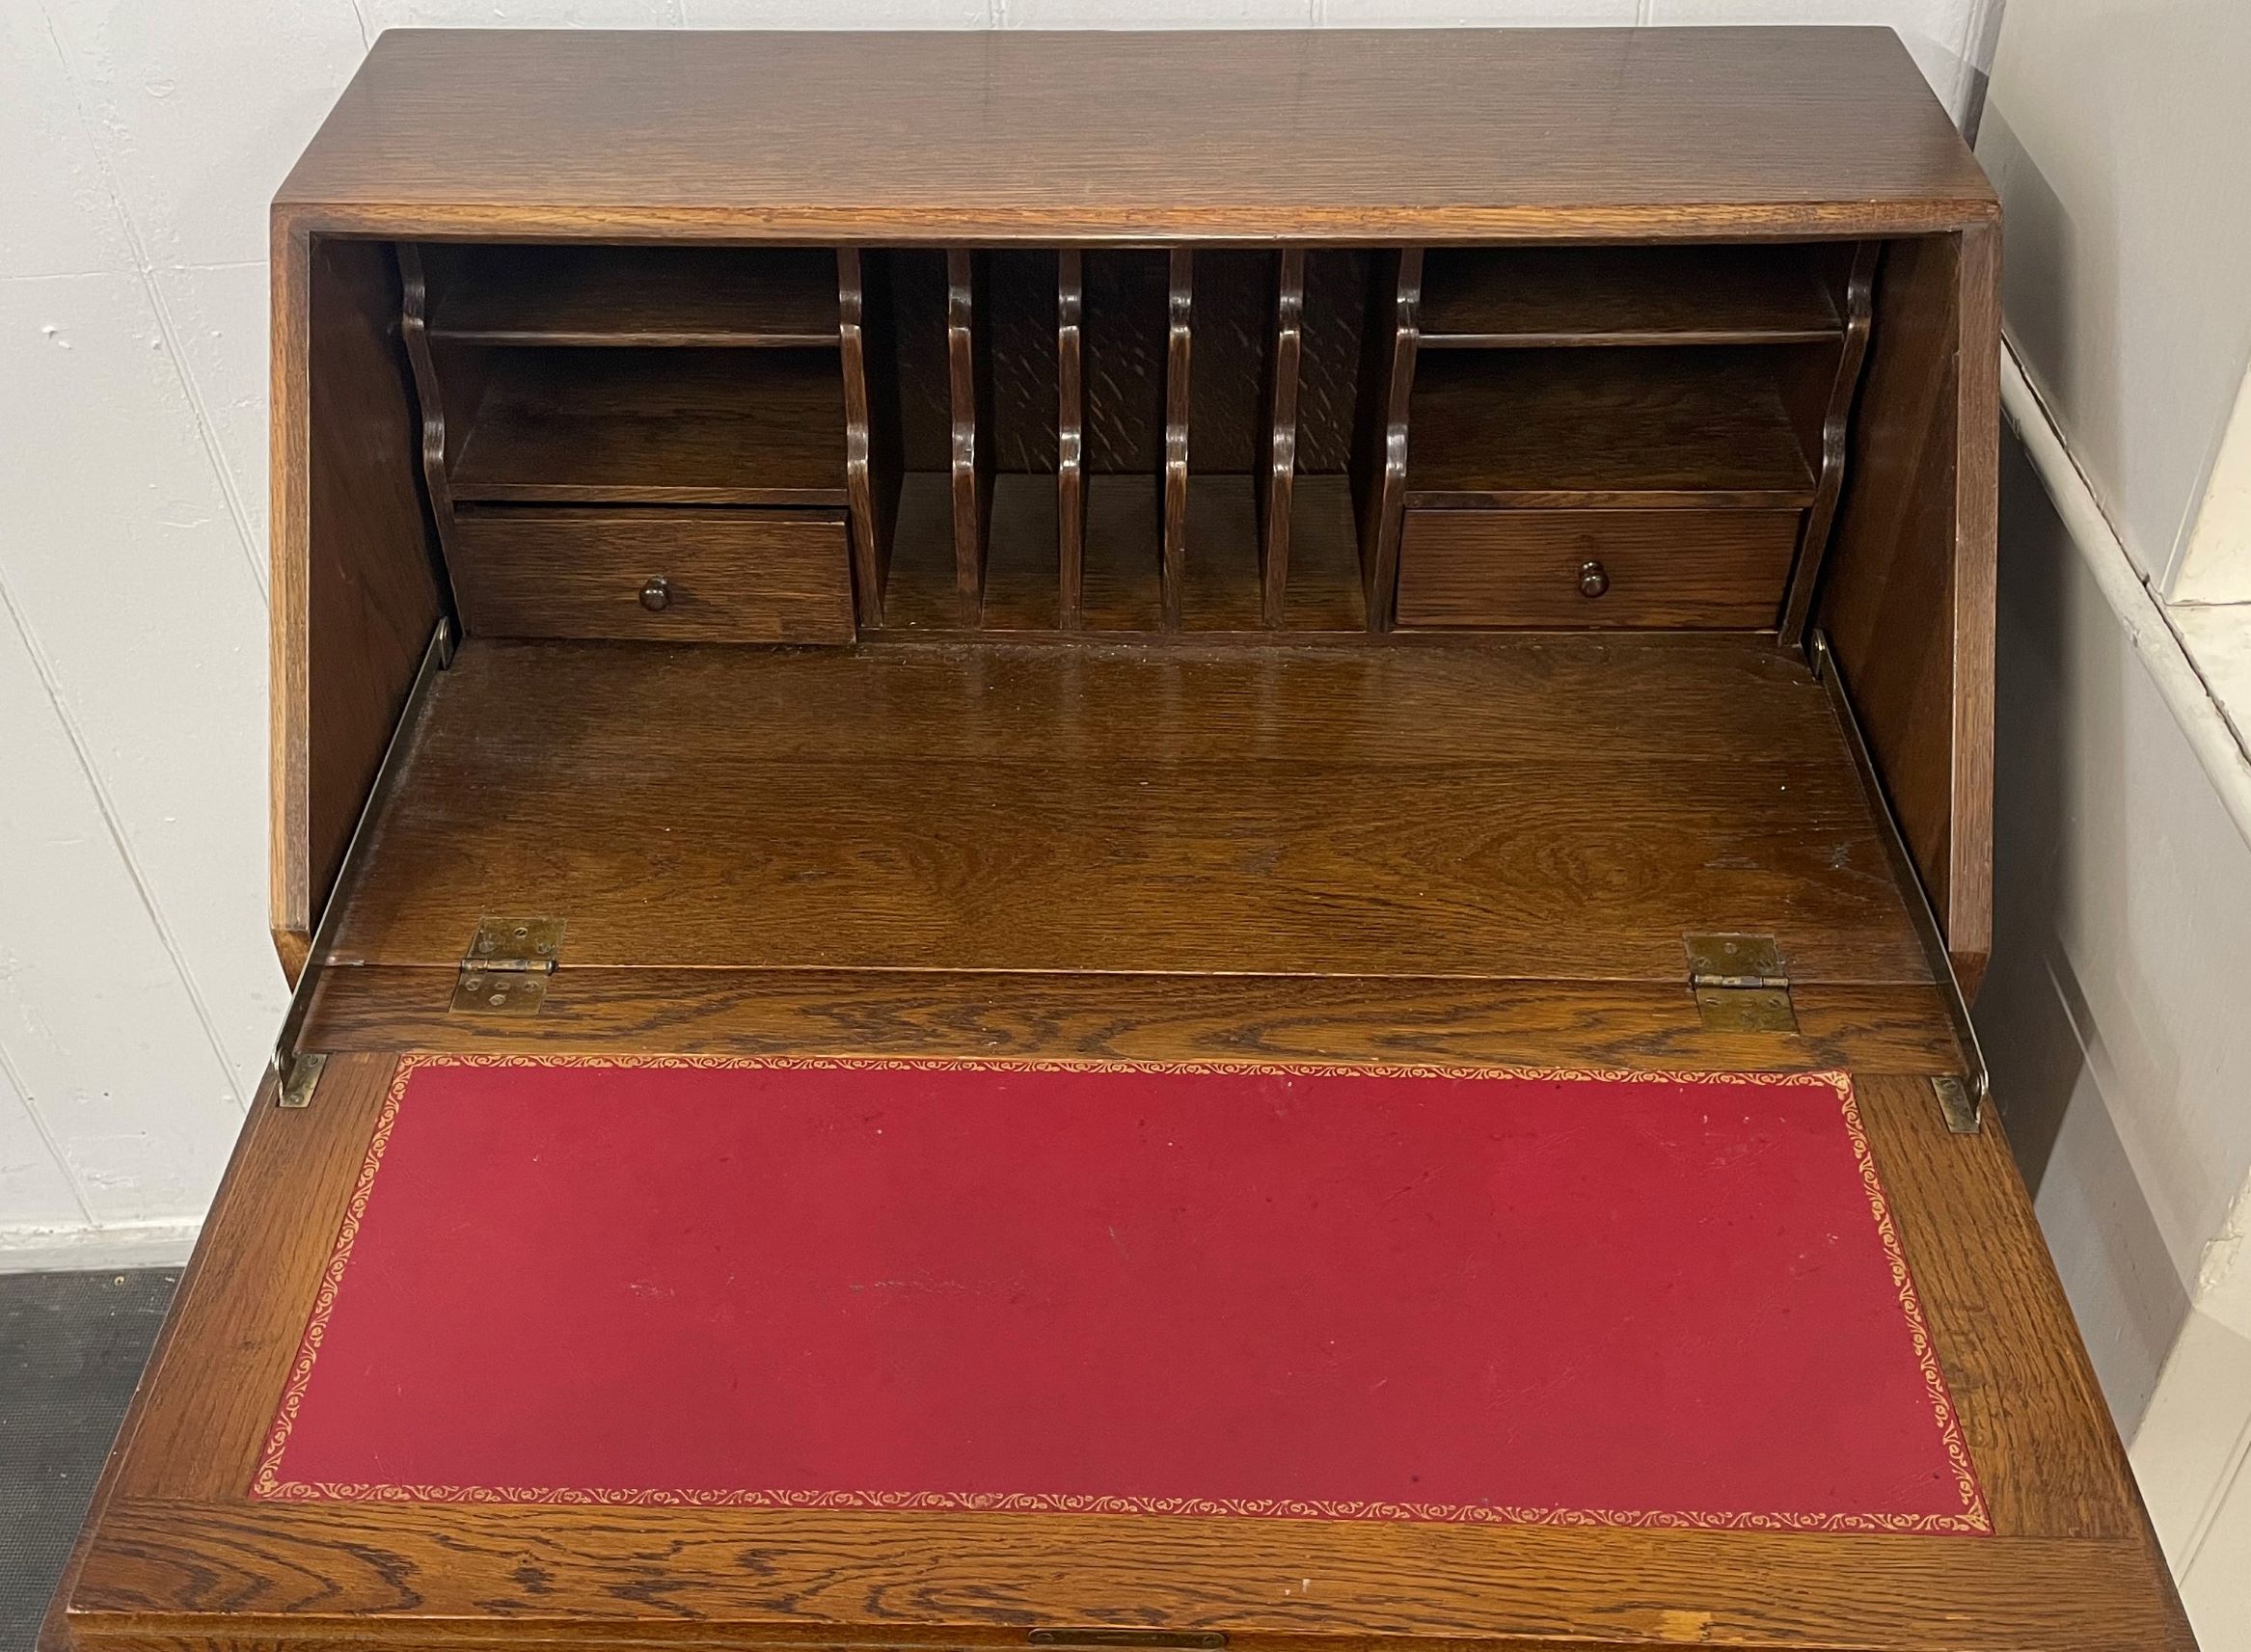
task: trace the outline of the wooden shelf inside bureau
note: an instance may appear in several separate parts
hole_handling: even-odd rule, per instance
[[[1465,504],[1804,507],[1814,498],[1815,474],[1783,399],[1776,351],[1755,348],[1701,347],[1621,350],[1433,351],[1417,367],[1410,424],[1407,504],[1411,507]]]
[[[828,248],[773,250],[497,244],[457,249],[429,326],[432,339],[467,344],[706,348],[835,346],[840,336],[836,258]]]
[[[746,503],[841,506],[846,502],[843,393],[834,350],[820,349],[719,350],[686,349],[510,349],[494,351],[487,382],[449,476],[452,497],[465,501]]]
[[[1819,267],[1823,250],[1814,245],[1444,249],[1427,255],[1423,286],[1420,344],[1426,348],[1514,348],[1802,342],[1835,338],[1845,325]]]

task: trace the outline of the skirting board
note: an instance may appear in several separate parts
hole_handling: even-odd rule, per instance
[[[0,1226],[0,1273],[70,1271],[179,1266],[187,1261],[203,1224],[201,1218],[72,1228]]]

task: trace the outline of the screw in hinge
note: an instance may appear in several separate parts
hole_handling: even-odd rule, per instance
[[[283,1060],[282,1078],[275,1104],[285,1109],[300,1109],[308,1106],[325,1067],[326,1053],[300,1053]]]

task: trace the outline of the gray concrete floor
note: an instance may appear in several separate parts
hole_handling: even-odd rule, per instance
[[[0,1652],[27,1652],[79,1526],[107,1450],[148,1355],[179,1274],[175,1270],[0,1275]]]

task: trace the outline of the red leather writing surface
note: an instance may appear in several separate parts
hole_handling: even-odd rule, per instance
[[[572,1062],[409,1057],[380,1121],[254,1489],[259,1497],[954,1507],[1979,1532],[1989,1525],[1845,1079],[1834,1075],[1653,1076],[869,1063]]]

